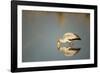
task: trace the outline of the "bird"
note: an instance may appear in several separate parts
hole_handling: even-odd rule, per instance
[[[81,40],[81,39],[77,34],[73,33],[65,33],[62,39],[58,40],[63,43],[69,42],[69,43],[73,41],[74,40]]]
[[[73,41],[76,40],[81,40],[81,39],[77,34],[73,33],[69,32],[71,33],[67,32],[69,33],[65,33],[62,38],[59,39],[57,43],[57,47],[60,51],[64,53],[65,56],[72,56],[79,52],[80,48],[75,48],[71,47],[73,46]],[[62,47],[61,48],[61,44],[65,44],[63,43],[69,43],[69,46],[67,47],[64,46]]]

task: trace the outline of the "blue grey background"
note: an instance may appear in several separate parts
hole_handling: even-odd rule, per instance
[[[89,59],[90,57],[90,15],[85,13],[63,13],[64,19],[64,23],[62,24],[60,23],[59,18],[59,14],[56,12],[49,12],[35,11],[23,10],[22,13],[22,61],[25,62],[43,61],[47,61],[64,60],[70,60]],[[58,38],[61,38],[66,32],[70,32],[78,34],[82,40],[74,42],[74,47],[76,47],[81,48],[80,52],[74,56],[69,57],[65,56],[59,51],[58,52],[57,46],[57,42]]]

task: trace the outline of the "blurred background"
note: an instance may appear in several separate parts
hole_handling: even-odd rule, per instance
[[[23,10],[22,13],[22,58],[23,62],[27,62],[42,61],[47,61],[64,60],[70,60],[89,59],[90,57],[90,14],[86,13],[70,13],[64,12],[66,13],[60,12],[51,12],[35,11]],[[65,33],[69,33],[67,32],[71,32],[76,34],[79,35],[82,40],[74,42],[74,47],[77,48],[81,48],[80,52],[73,56],[68,56],[62,55],[64,54],[59,51],[58,52],[57,46],[57,42],[59,38],[62,38]]]

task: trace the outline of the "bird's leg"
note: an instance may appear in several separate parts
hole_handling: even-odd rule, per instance
[[[70,42],[69,44],[69,48],[70,46],[72,49],[73,45],[73,42]]]

